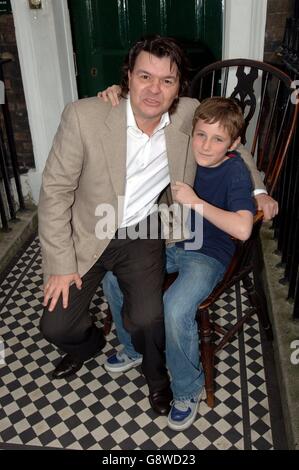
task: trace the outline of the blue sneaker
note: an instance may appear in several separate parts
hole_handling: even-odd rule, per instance
[[[184,400],[173,400],[171,409],[168,416],[168,421],[167,423],[169,428],[176,431],[181,431],[187,429],[194,421],[196,417],[199,403],[201,397],[201,393],[198,398],[194,399]]]
[[[117,352],[119,353],[114,354],[109,357],[108,358],[104,364],[105,369],[109,372],[123,372],[127,371],[136,366],[142,363],[142,356],[137,358],[132,358],[128,357],[126,353],[122,352]]]

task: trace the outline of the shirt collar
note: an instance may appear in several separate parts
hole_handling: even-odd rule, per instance
[[[142,132],[137,126],[133,111],[131,106],[129,93],[128,95],[126,111],[127,117],[127,129],[132,128],[136,131]],[[154,132],[154,133],[164,128],[170,123],[170,119],[168,111],[162,115],[159,123]]]

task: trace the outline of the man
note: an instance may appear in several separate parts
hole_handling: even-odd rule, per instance
[[[143,227],[154,216],[153,209],[158,198],[171,181],[183,181],[190,184],[194,179],[194,166],[190,143],[192,119],[198,101],[187,98],[178,98],[186,92],[186,65],[182,50],[172,39],[156,37],[137,42],[130,51],[124,67],[123,91],[130,94],[117,108],[96,98],[81,100],[66,107],[45,168],[39,203],[39,232],[42,250],[44,277],[44,312],[41,321],[41,330],[46,338],[67,354],[54,370],[53,377],[57,379],[69,376],[79,370],[85,361],[101,351],[105,343],[103,335],[93,324],[88,313],[89,304],[103,276],[110,270],[116,275],[124,297],[124,325],[131,335],[135,349],[143,356],[142,369],[148,384],[151,407],[159,414],[168,414],[171,395],[164,357],[164,332],[162,298],[162,285],[164,274],[164,242],[160,239],[131,239],[126,235],[128,227]],[[106,237],[97,232],[98,209],[108,204],[117,214],[117,225],[114,218],[109,218]],[[123,206],[118,208],[118,196],[124,196]]]

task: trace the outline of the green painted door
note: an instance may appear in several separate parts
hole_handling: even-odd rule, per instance
[[[125,55],[133,43],[143,35],[152,34],[158,34],[176,37],[184,45],[194,71],[217,59],[221,59],[222,51],[222,34],[223,0],[68,0],[70,13],[74,48],[76,56],[78,91],[80,97],[92,96],[110,84],[119,82],[121,66]]]

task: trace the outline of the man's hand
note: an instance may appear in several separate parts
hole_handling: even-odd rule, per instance
[[[175,184],[171,185],[172,192],[174,201],[178,202],[182,204],[196,204],[200,201],[199,200],[196,194],[192,188],[188,184],[181,182],[176,182]]]
[[[258,210],[262,210],[263,212],[265,222],[266,221],[268,221],[274,218],[278,213],[278,203],[270,196],[264,193],[255,196],[257,207]]]
[[[121,94],[121,89],[119,85],[113,85],[100,92],[97,95],[98,97],[103,99],[106,102],[110,102],[112,106],[117,106],[119,103],[119,98]]]
[[[43,306],[46,307],[50,299],[52,299],[50,305],[48,309],[50,312],[53,311],[61,294],[62,294],[62,298],[63,308],[67,308],[68,304],[69,292],[69,288],[70,284],[74,282],[77,288],[81,290],[82,282],[81,278],[78,273],[73,273],[66,275],[51,275],[49,278],[47,283],[44,288],[44,299]]]

